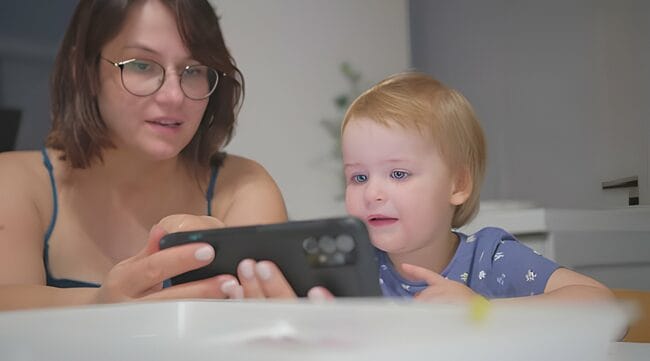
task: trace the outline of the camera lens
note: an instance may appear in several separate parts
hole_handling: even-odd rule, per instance
[[[335,252],[337,247],[335,239],[329,236],[324,236],[322,237],[321,237],[318,243],[319,243],[319,248],[325,253],[330,254]]]
[[[319,248],[318,241],[313,237],[309,237],[303,241],[303,249],[305,250],[307,254],[316,254],[319,252]]]
[[[341,252],[347,253],[353,250],[355,246],[355,243],[353,238],[349,235],[345,234],[342,234],[336,237],[336,248]]]

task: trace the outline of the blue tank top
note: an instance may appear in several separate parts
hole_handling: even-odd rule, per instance
[[[48,172],[51,185],[53,201],[53,210],[52,217],[44,238],[43,257],[44,266],[46,274],[46,285],[54,287],[63,288],[88,287],[100,287],[99,284],[69,279],[57,278],[53,277],[50,271],[49,262],[49,239],[54,228],[56,222],[58,211],[58,204],[57,189],[53,171],[53,167],[45,148],[41,150],[44,165]],[[209,183],[206,193],[207,209],[206,215],[211,216],[211,207],[213,195],[219,168],[212,165]],[[166,287],[170,285],[169,280],[166,280],[163,286]]]

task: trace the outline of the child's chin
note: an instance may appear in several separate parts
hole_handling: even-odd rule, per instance
[[[388,253],[393,253],[397,251],[398,251],[398,248],[397,250],[394,244],[393,244],[388,240],[382,240],[381,237],[372,237],[372,234],[371,237],[371,241],[372,245],[378,249]]]

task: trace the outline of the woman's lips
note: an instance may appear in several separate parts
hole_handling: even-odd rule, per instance
[[[151,121],[147,121],[147,123],[160,126],[173,128],[178,127],[182,124],[182,122],[173,120],[149,120]]]
[[[179,132],[181,128],[183,123],[181,121],[165,119],[157,119],[155,120],[150,120],[146,121],[147,125],[152,129],[159,134],[164,135],[175,135]]]

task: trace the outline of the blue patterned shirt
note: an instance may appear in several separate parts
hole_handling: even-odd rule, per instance
[[[487,298],[505,298],[535,295],[543,293],[550,275],[559,267],[556,263],[542,256],[528,247],[522,244],[507,232],[499,228],[487,227],[469,236],[456,231],[459,238],[459,244],[454,256],[450,262],[441,274],[445,278],[465,284],[475,292]],[[412,297],[427,287],[426,283],[421,281],[417,282],[409,281],[400,276],[386,253],[378,250],[379,271],[381,288],[384,296],[393,297]]]

